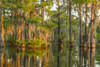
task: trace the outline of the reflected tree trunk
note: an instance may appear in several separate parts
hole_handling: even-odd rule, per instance
[[[57,67],[60,67],[60,63],[59,65],[60,61],[59,51],[58,50],[57,57]]]
[[[32,56],[30,62],[31,60],[31,64],[30,67],[35,67],[35,58],[36,57]]]
[[[95,67],[95,48],[91,48],[93,49],[90,49],[90,67]]]
[[[3,63],[4,61],[3,56],[4,58],[4,52],[5,48],[0,48],[0,67],[3,67]]]
[[[24,59],[24,55],[21,55],[20,58],[20,67],[24,67],[23,64]]]
[[[83,48],[79,48],[79,67],[83,67],[82,62],[83,64]]]
[[[88,67],[90,67],[90,49],[87,50],[88,62]]]
[[[72,48],[69,48],[69,67],[72,67]]]
[[[15,56],[17,57],[16,62],[16,67],[20,67],[20,55]]]
[[[85,49],[83,50],[84,62],[84,67],[86,67],[87,63],[87,48],[86,47],[82,49]]]

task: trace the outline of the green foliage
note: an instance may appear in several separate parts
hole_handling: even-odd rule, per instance
[[[18,41],[14,38],[16,37],[11,37],[6,41],[12,43],[12,45],[20,45],[25,44],[27,46],[33,46],[34,48],[39,47],[45,47],[46,43],[42,40],[42,38],[37,39],[34,41],[26,41],[28,42],[24,41],[26,42],[20,41]],[[48,46],[50,43],[47,43]]]
[[[100,41],[100,33],[97,33],[96,36],[97,41]]]
[[[32,18],[28,18],[27,21],[27,23],[40,23],[42,21],[42,17],[40,17],[32,16]]]
[[[46,22],[45,24],[45,28],[46,27],[49,29],[53,29],[57,27],[57,25],[55,25],[51,20],[50,22]]]
[[[100,27],[97,27],[97,31],[96,38],[99,43],[100,41]]]

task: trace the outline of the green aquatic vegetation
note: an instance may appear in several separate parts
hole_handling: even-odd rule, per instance
[[[34,40],[36,41],[26,41],[28,42],[24,41],[26,42],[20,41],[18,41],[14,38],[16,37],[12,37],[6,42],[9,42],[13,44],[14,45],[20,45],[25,44],[27,46],[40,47],[45,47],[46,44],[50,45],[49,44],[51,43],[44,43],[46,42],[41,39],[41,38]]]

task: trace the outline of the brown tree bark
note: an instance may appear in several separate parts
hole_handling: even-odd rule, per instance
[[[80,29],[80,37],[79,35],[80,39],[79,37],[80,41],[80,46],[82,46],[82,13],[81,15],[82,10],[82,6],[79,2],[79,17]]]
[[[69,0],[69,40],[70,44],[72,44],[72,27],[71,14],[71,1],[73,0]],[[71,45],[71,46],[72,46],[73,45]]]
[[[94,24],[93,26],[94,22],[94,3],[92,3],[91,6],[91,16],[90,29],[91,29],[90,33],[91,31],[90,36],[90,47],[94,46],[93,45],[93,41],[94,37],[93,38],[94,28]]]
[[[86,6],[85,17],[86,15],[85,20],[85,34],[84,43],[84,47],[88,46],[86,45],[87,39],[87,7],[88,7],[86,2],[85,8]]]
[[[42,24],[44,27],[44,8],[41,8],[41,12],[42,20]],[[41,0],[41,3],[45,2],[43,1],[45,0]]]
[[[5,46],[4,41],[4,34],[3,21],[3,11],[0,7],[0,46],[3,47]],[[2,4],[2,0],[0,0],[0,6]]]

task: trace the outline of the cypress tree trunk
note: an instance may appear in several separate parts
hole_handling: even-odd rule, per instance
[[[98,19],[98,9],[97,5],[98,5],[97,2],[94,6],[95,10],[94,8],[94,45],[96,42],[96,33],[98,21],[99,17]],[[95,47],[95,45],[92,46]]]
[[[92,5],[91,10],[91,20],[90,27],[91,31],[90,36],[90,47],[94,46],[93,45],[93,38],[94,40],[93,33],[94,29],[92,28],[94,28],[93,24],[94,20],[94,9],[93,11],[94,7],[94,4],[92,2],[91,7]]]
[[[86,13],[85,17],[86,15],[85,20],[85,34],[84,43],[84,47],[86,47],[87,37],[87,2],[86,5],[86,10],[85,15]]]
[[[28,30],[29,24],[25,23],[25,38],[27,42],[28,40]]]
[[[20,28],[17,24],[17,38],[19,42],[20,40],[21,36],[20,38],[21,34],[20,36],[21,30],[20,32]]]
[[[0,7],[0,46],[2,47],[6,46],[4,44],[4,33],[3,22],[3,18],[2,13],[3,15],[3,11]],[[0,0],[0,6],[2,4],[2,0]]]
[[[69,0],[69,40],[71,47],[72,45],[71,46],[72,43],[72,30],[71,17],[71,0]]]
[[[21,37],[23,42],[25,41],[24,29],[25,24],[24,23],[23,17],[21,18],[22,24],[22,28],[21,28],[22,30],[21,35],[22,33]],[[21,8],[21,16],[23,16],[23,13]]]
[[[42,24],[44,27],[44,8],[41,8],[41,12],[42,18]],[[41,0],[41,3],[45,1],[43,0]]]
[[[60,24],[60,8],[59,1],[61,0],[57,0],[58,12],[58,51],[62,50],[61,49],[61,45],[60,32],[60,27],[61,29]]]
[[[29,28],[28,31],[29,29],[28,34],[29,34],[28,37],[29,35],[29,40],[32,40],[31,35],[31,24],[29,24]]]
[[[82,46],[82,13],[81,15],[82,9],[81,10],[82,5],[80,3],[79,5],[79,16],[80,28],[80,37],[79,35],[80,39],[79,37],[80,41],[80,46]]]

